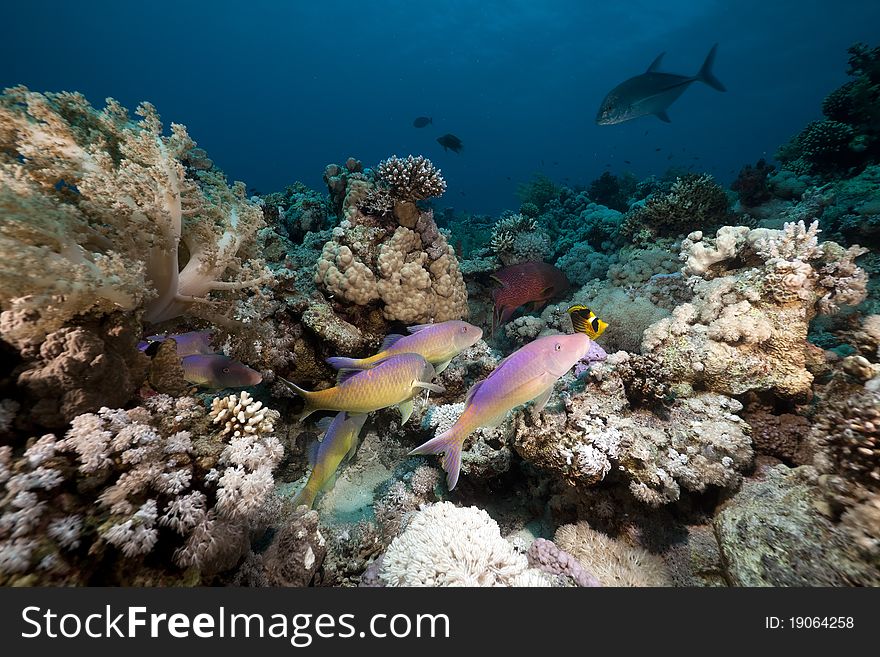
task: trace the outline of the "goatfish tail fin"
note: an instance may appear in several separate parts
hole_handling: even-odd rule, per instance
[[[467,434],[463,435],[454,425],[450,429],[411,451],[408,455],[429,455],[442,454],[441,461],[441,466],[447,474],[446,480],[449,491],[453,490],[457,484],[460,472],[462,447]]]
[[[314,393],[303,389],[282,377],[278,376],[277,378],[281,381],[293,392],[302,398],[305,404],[303,410],[300,414],[297,419],[300,422],[304,421],[307,417],[318,410],[319,410],[313,403]]]
[[[712,70],[718,45],[716,42],[709,52],[700,70],[695,77],[700,81],[720,92],[726,92],[726,87],[716,78]]]
[[[309,509],[313,508],[317,493],[318,492],[307,484],[293,500],[293,508],[295,509],[302,505],[306,505]]]

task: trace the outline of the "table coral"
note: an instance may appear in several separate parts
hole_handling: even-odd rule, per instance
[[[243,183],[230,188],[217,169],[186,171],[183,160],[194,145],[182,124],[172,124],[170,136],[166,136],[154,106],[144,102],[135,110],[141,120],[133,121],[119,103],[109,98],[103,111],[92,108],[82,95],[74,93],[41,94],[16,86],[0,95],[0,203],[6,219],[0,226],[0,250],[10,255],[0,265],[0,310],[36,315],[25,334],[2,332],[14,341],[38,341],[82,312],[145,309],[145,320],[159,322],[187,313],[224,320],[212,292],[230,293],[270,281],[269,275],[250,251],[255,233],[262,225],[261,208],[246,200]]]

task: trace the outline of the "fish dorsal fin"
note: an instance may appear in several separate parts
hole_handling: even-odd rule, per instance
[[[646,72],[649,73],[653,72],[657,72],[665,54],[665,51],[659,54],[653,61],[648,68]]]
[[[425,324],[415,325],[407,327],[407,331],[411,334],[413,334],[426,329],[436,326],[437,324],[429,323]]]
[[[360,373],[364,371],[360,369],[340,369],[337,373],[336,385],[341,385],[353,376]]]
[[[399,340],[405,336],[398,334],[390,334],[384,338],[381,346],[380,351],[384,351],[390,348]]]
[[[655,112],[655,116],[656,116],[662,121],[667,123],[671,123],[671,120],[667,113],[664,109],[662,109]]]
[[[314,468],[318,458],[318,454],[320,447],[321,442],[318,440],[313,440],[308,446],[306,452],[307,459],[310,467]]]

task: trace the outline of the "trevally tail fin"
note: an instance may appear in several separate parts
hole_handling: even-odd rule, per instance
[[[457,484],[461,466],[461,455],[464,438],[454,427],[449,430],[428,441],[410,452],[409,455],[425,455],[444,454],[441,458],[441,466],[447,474],[447,485],[449,490],[453,490]]]
[[[718,45],[716,42],[709,52],[700,70],[695,77],[700,81],[720,92],[725,92],[726,88],[717,78],[712,71]]]

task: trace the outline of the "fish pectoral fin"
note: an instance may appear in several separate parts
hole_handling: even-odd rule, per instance
[[[547,403],[553,391],[554,387],[552,385],[549,387],[535,398],[534,403],[532,410],[533,415],[537,415],[543,410]]]
[[[445,387],[427,382],[417,381],[413,382],[413,388],[423,388],[436,393],[442,393],[446,391]]]
[[[653,113],[662,121],[668,123],[672,123],[670,118],[665,110],[659,110]]]
[[[401,414],[401,426],[405,424],[410,418],[413,412],[414,408],[414,399],[409,399],[398,404],[398,407]]]
[[[441,373],[447,368],[451,361],[451,359],[439,363],[435,367],[435,375],[439,375]]]
[[[505,410],[504,412],[500,414],[485,421],[482,425],[483,427],[493,429],[498,427],[504,422],[508,415],[509,411]]]

